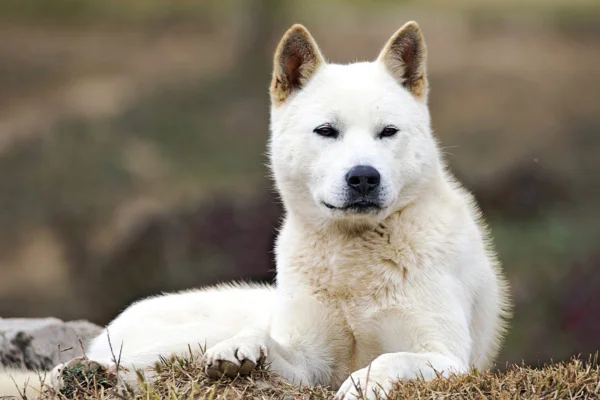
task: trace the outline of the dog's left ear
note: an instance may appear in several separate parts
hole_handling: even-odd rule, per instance
[[[378,57],[378,61],[383,63],[395,79],[415,96],[420,101],[425,102],[427,98],[428,85],[426,73],[426,48],[424,39],[417,22],[411,21],[402,26],[390,39],[385,46]]]
[[[284,35],[279,44],[275,53],[274,60],[273,74],[270,88],[271,100],[273,104],[278,105],[282,104],[288,99],[290,95],[299,90],[306,85],[314,74],[325,62],[323,57],[314,39],[304,26],[297,24],[289,29]]]

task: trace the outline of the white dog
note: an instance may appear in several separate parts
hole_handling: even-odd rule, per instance
[[[507,287],[473,198],[448,173],[431,131],[427,102],[426,47],[418,24],[410,21],[391,37],[375,61],[345,65],[327,64],[308,30],[295,24],[282,38],[275,55],[272,88],[270,163],[287,214],[276,243],[277,287],[238,285],[216,287],[151,298],[133,304],[107,327],[114,348],[123,345],[122,365],[145,370],[163,355],[188,354],[188,345],[208,344],[204,362],[209,376],[247,374],[264,358],[274,371],[295,384],[326,385],[338,390],[337,398],[350,400],[358,394],[357,383],[370,399],[390,389],[394,382],[422,377],[427,379],[489,366],[498,350],[508,312]],[[106,333],[93,340],[86,353],[91,360],[109,367],[114,363]],[[15,385],[5,376],[0,388],[8,392]],[[53,371],[53,384],[60,385],[61,365]]]

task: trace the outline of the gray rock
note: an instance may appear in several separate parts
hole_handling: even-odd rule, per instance
[[[23,318],[0,319],[0,365],[5,367],[34,370],[49,370],[62,361],[67,361],[73,358],[83,356],[80,340],[85,346],[90,339],[100,334],[102,328],[92,323],[83,320],[79,321],[64,322],[55,318],[29,319]]]

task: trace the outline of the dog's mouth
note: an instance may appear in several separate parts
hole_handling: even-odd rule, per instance
[[[377,203],[372,201],[366,200],[358,200],[340,207],[337,207],[323,201],[323,205],[329,209],[357,213],[362,214],[379,211],[382,207]]]

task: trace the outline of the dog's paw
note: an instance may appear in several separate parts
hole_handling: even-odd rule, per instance
[[[49,377],[48,387],[56,391],[61,391],[70,387],[110,387],[115,389],[118,394],[136,394],[139,390],[139,384],[143,381],[148,382],[152,382],[156,376],[156,372],[150,369],[140,371],[113,364],[106,365],[83,357],[79,357],[58,365],[50,372]]]
[[[386,366],[378,366],[373,362],[371,368],[367,367],[354,372],[342,385],[336,394],[335,400],[355,400],[360,399],[371,400],[388,399],[387,395],[393,387],[393,383],[397,380],[390,372]]]
[[[238,375],[247,375],[258,365],[263,362],[267,355],[267,348],[264,342],[256,338],[251,337],[245,338],[235,338],[224,341],[208,349],[204,355],[203,360],[206,374],[212,378],[219,378],[223,376],[234,377]]]
[[[101,373],[103,374],[107,372],[107,367],[95,361],[90,360],[81,356],[80,358],[75,358],[65,363],[57,365],[50,373],[50,384],[53,389],[59,390],[63,389],[68,378],[68,371],[76,371],[82,378],[91,374]]]
[[[354,372],[342,385],[336,395],[336,399],[348,400],[357,398],[370,400],[379,399],[386,399],[395,382],[417,379],[431,380],[437,377],[447,377],[452,373],[461,373],[467,371],[459,362],[441,354],[431,353],[406,353],[390,353],[381,355],[374,360],[370,366]]]

